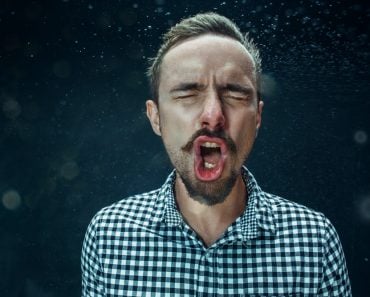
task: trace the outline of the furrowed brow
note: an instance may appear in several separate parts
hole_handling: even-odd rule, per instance
[[[188,83],[181,83],[177,85],[173,88],[170,90],[170,94],[171,93],[182,91],[197,90],[198,90],[202,89],[204,86],[198,83],[192,82]]]
[[[247,95],[252,95],[253,93],[253,88],[248,86],[245,86],[238,84],[229,83],[219,89],[221,89],[221,91],[225,91],[238,92]]]

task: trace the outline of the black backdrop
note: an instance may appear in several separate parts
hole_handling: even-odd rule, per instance
[[[249,31],[261,48],[264,68],[264,108],[263,126],[251,157],[247,164],[265,190],[298,202],[325,213],[335,225],[342,240],[355,296],[364,296],[370,292],[370,253],[369,94],[369,8],[358,1],[254,1],[250,0],[218,1],[104,1],[90,0],[21,1],[1,0],[0,6],[0,296],[80,296],[80,253],[83,236],[90,219],[101,208],[128,195],[146,191],[160,186],[171,168],[159,138],[154,136],[144,114],[144,103],[149,94],[145,76],[146,58],[154,55],[160,41],[159,35],[182,17],[205,11],[216,11],[235,20],[243,31]]]

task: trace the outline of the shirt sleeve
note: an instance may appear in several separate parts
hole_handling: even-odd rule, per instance
[[[319,291],[317,296],[333,296],[350,297],[352,296],[350,283],[348,275],[344,253],[340,242],[339,237],[334,227],[328,219],[326,219],[326,230],[324,246],[323,271],[323,277]]]
[[[82,297],[101,297],[106,296],[105,291],[102,272],[102,269],[98,253],[97,241],[96,234],[96,230],[98,222],[96,215],[88,226],[85,236],[82,248],[81,259],[82,281]]]

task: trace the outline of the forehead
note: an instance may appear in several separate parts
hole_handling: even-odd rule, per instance
[[[194,38],[190,38],[177,44],[166,53],[163,59],[161,67],[161,75],[160,84],[166,83],[167,81],[171,81],[176,78],[187,79],[197,79],[205,76],[211,74],[221,79],[231,79],[244,76],[254,80],[254,63],[252,57],[241,43],[228,37],[211,34],[206,34]]]

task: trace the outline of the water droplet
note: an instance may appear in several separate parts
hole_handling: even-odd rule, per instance
[[[277,83],[275,79],[270,75],[266,74],[262,74],[261,77],[261,93],[264,95],[269,96],[273,96],[276,92],[277,87]]]
[[[361,219],[365,221],[370,222],[370,196],[364,196],[359,203],[358,208]]]
[[[78,166],[76,162],[72,161],[70,161],[63,164],[60,170],[60,173],[62,177],[68,180],[71,180],[77,177],[78,176],[80,171]]]
[[[367,133],[365,131],[361,130],[357,130],[354,134],[354,141],[359,144],[365,144],[367,142],[368,138]]]
[[[10,210],[16,210],[21,204],[21,198],[18,192],[14,190],[9,190],[5,192],[2,197],[2,202],[5,208],[9,209]]]

